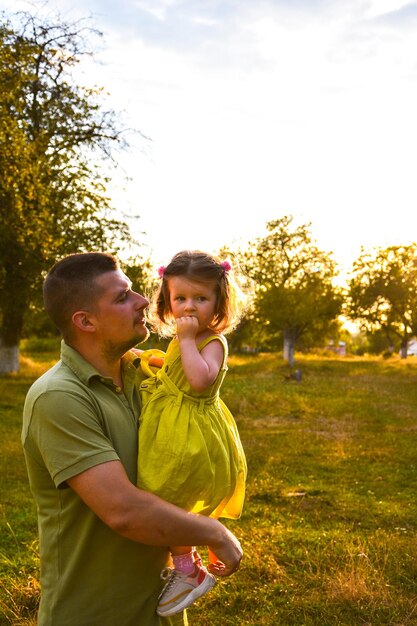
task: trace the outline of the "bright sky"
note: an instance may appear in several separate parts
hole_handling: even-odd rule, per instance
[[[120,210],[141,215],[133,230],[147,232],[142,238],[156,264],[166,263],[173,254],[184,247],[215,251],[224,244],[240,245],[264,233],[266,222],[290,213],[298,223],[311,222],[312,233],[321,249],[333,252],[343,271],[358,256],[361,246],[370,247],[409,243],[417,240],[417,3],[398,0],[111,0],[52,0],[41,10],[60,13],[66,20],[91,16],[93,25],[104,32],[104,47],[98,54],[104,65],[95,68],[92,80],[110,91],[113,108],[125,111],[127,120],[152,140],[138,142],[123,162],[132,179],[126,191],[116,196]],[[13,10],[41,7],[39,3],[14,0]],[[0,0],[0,8],[10,9],[10,2]]]

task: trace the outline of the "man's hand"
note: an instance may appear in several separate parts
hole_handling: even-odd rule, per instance
[[[239,569],[240,563],[243,556],[243,550],[237,538],[223,526],[225,533],[224,541],[219,545],[214,546],[212,543],[209,547],[209,561],[208,569],[217,576],[223,577],[231,575]]]
[[[69,479],[67,483],[96,515],[115,532],[131,540],[149,545],[165,547],[172,545],[208,545],[218,562],[213,564],[215,575],[228,576],[238,569],[242,556],[242,549],[239,542],[230,531],[217,520],[206,516],[189,513],[163,500],[152,493],[139,489],[131,483],[120,461],[109,461],[94,466]]]

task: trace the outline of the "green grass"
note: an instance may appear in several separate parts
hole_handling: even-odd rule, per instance
[[[33,358],[22,349],[20,374],[0,377],[0,545],[0,624],[24,625],[28,626],[36,623],[34,617],[39,597],[36,510],[30,493],[20,438],[22,411],[25,395],[32,381],[55,362],[57,353],[46,353],[38,352]]]
[[[275,354],[251,356],[231,356],[222,395],[237,420],[248,459],[249,473],[245,508],[241,520],[225,522],[242,542],[245,553],[240,572],[218,584],[210,593],[188,611],[191,626],[225,625],[286,626],[405,626],[417,624],[417,429],[417,361],[301,356],[296,364],[303,374],[301,383],[286,378],[287,370]],[[31,381],[53,361],[55,354],[36,352],[24,355],[19,376],[0,378],[1,428],[0,537],[0,624],[33,624],[38,592],[36,512],[28,488],[20,442],[21,409],[26,391]]]

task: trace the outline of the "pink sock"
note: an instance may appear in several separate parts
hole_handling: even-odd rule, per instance
[[[174,568],[178,571],[185,574],[191,574],[194,570],[194,562],[193,551],[188,552],[190,553],[179,555],[173,555],[173,560]]]

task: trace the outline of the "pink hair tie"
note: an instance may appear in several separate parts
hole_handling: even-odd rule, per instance
[[[158,274],[160,278],[162,278],[165,272],[166,268],[166,266],[160,266],[158,269]]]
[[[220,265],[222,266],[226,273],[230,271],[232,268],[231,263],[230,265],[229,261],[223,261]]]

